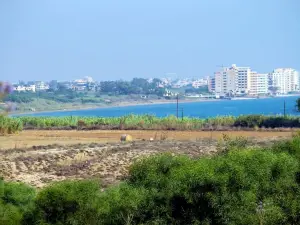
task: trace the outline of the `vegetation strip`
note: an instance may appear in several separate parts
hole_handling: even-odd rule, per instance
[[[245,115],[236,117],[230,116],[210,118],[206,119],[185,117],[178,119],[173,116],[161,118],[150,115],[127,115],[129,116],[117,117],[76,117],[72,116],[68,117],[13,117],[9,118],[4,116],[0,116],[0,134],[13,133],[26,129],[95,129],[112,130],[110,129],[131,130],[201,130],[210,130],[240,128],[249,128],[253,129],[264,128],[300,128],[300,117],[294,116],[274,116],[252,115]]]

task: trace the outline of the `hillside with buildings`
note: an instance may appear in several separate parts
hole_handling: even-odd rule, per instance
[[[11,102],[15,102],[17,105],[16,109],[21,112],[26,111],[36,111],[70,109],[77,109],[89,107],[116,106],[130,104],[128,105],[164,102],[174,100],[179,96],[182,101],[200,101],[213,98],[222,99],[263,97],[294,94],[298,94],[300,85],[299,72],[291,68],[279,68],[267,73],[262,73],[252,70],[251,67],[241,67],[234,64],[229,67],[222,67],[210,77],[173,79],[169,78],[152,78],[148,79],[142,78],[135,78],[129,81],[120,80],[114,81],[97,81],[90,77],[86,77],[69,81],[20,81],[13,85],[15,92],[4,100]]]

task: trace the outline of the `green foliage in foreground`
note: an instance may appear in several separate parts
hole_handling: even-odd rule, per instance
[[[0,224],[12,224],[59,225],[68,224],[72,225],[111,224],[240,224],[300,224],[300,137],[296,136],[292,140],[281,142],[268,149],[237,148],[240,144],[230,144],[233,148],[216,156],[193,159],[183,156],[173,156],[169,154],[164,154],[142,159],[136,162],[130,169],[128,178],[121,184],[102,190],[99,182],[94,180],[66,181],[55,183],[35,193],[33,189],[22,184],[1,182],[0,203]]]
[[[180,130],[189,130],[212,129],[238,127],[247,128],[259,128],[296,127],[300,127],[300,117],[294,116],[274,116],[252,115],[247,115],[235,117],[231,116],[218,117],[203,119],[186,117],[178,119],[173,116],[165,117],[161,118],[150,115],[127,115],[129,116],[117,117],[40,117],[19,117],[12,120],[20,120],[25,128],[58,128],[67,127],[76,128],[79,120],[83,122],[85,127],[93,127],[101,129],[109,129],[113,128],[118,129],[143,129]]]
[[[0,224],[11,225],[16,225],[21,224],[22,218],[23,220],[23,215],[32,211],[34,207],[35,190],[32,188],[20,183],[5,182],[2,180],[0,180]]]

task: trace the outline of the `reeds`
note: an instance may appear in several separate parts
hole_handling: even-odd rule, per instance
[[[17,118],[10,118],[6,116],[2,115],[0,115],[0,135],[11,134],[21,131],[23,128],[23,124],[21,120]]]
[[[12,122],[19,121],[17,122],[23,124],[24,128],[43,129],[67,128],[76,129],[87,129],[91,128],[96,129],[104,129],[139,130],[198,130],[207,129],[212,130],[224,128],[228,129],[237,127],[246,128],[277,128],[282,127],[295,128],[300,127],[300,117],[294,116],[275,116],[253,115],[244,115],[236,117],[230,116],[224,116],[202,119],[204,118],[194,118],[186,117],[178,119],[174,116],[164,117],[160,118],[152,115],[136,115],[130,114],[130,115],[119,117],[76,117],[72,116],[66,117],[21,117],[8,119]]]

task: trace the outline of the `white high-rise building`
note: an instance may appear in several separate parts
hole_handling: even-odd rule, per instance
[[[277,88],[277,93],[284,94],[290,92],[299,90],[299,74],[295,69],[289,68],[277,68],[279,69],[275,69],[272,73],[269,74],[269,85],[275,88]]]
[[[215,92],[218,94],[239,93],[248,93],[249,89],[250,81],[251,70],[250,67],[238,67],[234,64],[230,67],[223,67],[220,71],[215,73]]]
[[[249,88],[249,95],[256,95],[267,94],[268,92],[268,74],[262,74],[252,71],[250,76]]]
[[[232,67],[228,68],[229,67],[223,67],[221,71],[217,72],[215,72],[215,90],[216,94],[224,95],[225,94],[232,93],[236,92],[237,88],[237,72],[236,68]]]
[[[223,86],[224,86],[223,83],[223,76],[222,72],[215,72],[214,76],[216,77],[214,77],[215,81],[215,93],[218,94],[222,94],[224,93]]]
[[[231,65],[236,68],[237,72],[237,81],[238,79],[237,88],[238,88],[237,91],[241,93],[248,93],[249,91],[250,81],[251,71],[250,67],[236,67],[236,65]]]

